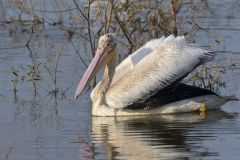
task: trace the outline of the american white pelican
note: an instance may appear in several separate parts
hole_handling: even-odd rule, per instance
[[[98,72],[100,68],[105,66],[105,70],[102,79],[94,89],[91,94],[92,104],[92,116],[124,116],[141,115],[164,114],[184,112],[201,111],[216,108],[232,99],[231,97],[222,97],[211,91],[180,83],[181,80],[190,72],[203,63],[213,59],[213,53],[206,51],[186,42],[184,36],[175,37],[172,35],[166,38],[164,37],[152,40],[148,42],[142,47],[129,56],[117,66],[118,62],[117,45],[117,41],[114,35],[110,34],[107,34],[100,37],[98,47],[95,56],[83,76],[76,91],[75,98],[79,97],[83,90]]]

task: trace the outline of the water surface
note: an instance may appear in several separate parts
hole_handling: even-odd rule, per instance
[[[11,159],[15,160],[56,159],[60,160],[73,159],[188,159],[238,159],[240,147],[240,102],[230,102],[222,106],[222,110],[209,112],[205,116],[197,113],[178,115],[165,115],[149,117],[113,118],[91,117],[91,103],[89,97],[90,91],[86,91],[78,101],[74,101],[74,92],[80,77],[86,68],[75,51],[74,46],[88,64],[89,60],[89,48],[85,46],[86,42],[77,36],[71,41],[66,40],[66,34],[49,25],[39,33],[29,49],[24,46],[28,38],[28,34],[20,31],[9,37],[8,27],[0,25],[0,142],[0,160]],[[239,12],[240,6],[238,1],[234,2],[226,1],[209,1],[209,9],[199,20],[204,27],[209,28],[209,32],[198,32],[194,39],[203,46],[210,44],[217,55],[214,64],[223,63],[236,63],[235,70],[227,70],[223,78],[226,83],[226,88],[221,88],[219,92],[223,95],[233,95],[240,97],[239,81],[240,77],[240,48],[239,44],[240,22]],[[15,77],[9,68],[17,66],[20,70],[19,75],[26,75],[29,69],[27,64],[39,65],[41,80],[36,81],[36,90],[31,82],[26,79],[17,83],[17,91],[14,95],[12,81]],[[59,90],[59,95],[55,98],[49,94],[55,86],[51,77],[55,66],[56,58],[61,50],[61,54],[57,70],[57,86]],[[221,44],[216,44],[215,39],[220,40]]]

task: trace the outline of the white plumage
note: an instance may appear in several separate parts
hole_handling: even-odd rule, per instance
[[[123,108],[128,105],[142,99],[144,99],[156,90],[160,90],[166,87],[185,76],[191,71],[199,65],[208,60],[212,59],[213,55],[207,51],[199,48],[194,47],[194,45],[190,45],[185,42],[185,38],[182,36],[176,38],[172,35],[166,38],[162,37],[162,38],[150,41],[141,48],[127,58],[118,66],[114,75],[113,80],[106,94],[106,101],[111,107],[116,108]]]
[[[128,71],[134,67],[137,63],[149,54],[154,50],[157,49],[157,48],[165,39],[164,35],[163,37],[149,41],[144,45],[140,48],[130,55],[123,61],[117,66],[116,70],[116,74],[114,75],[112,83],[113,83],[126,73]]]
[[[206,108],[211,109],[217,108],[230,100],[238,100],[234,97],[222,97],[211,91],[179,83],[187,74],[200,65],[212,59],[214,55],[206,50],[198,48],[193,44],[188,44],[183,36],[174,37],[173,35],[152,40],[148,42],[142,47],[129,56],[117,66],[117,55],[116,48],[117,44],[115,38],[110,34],[106,34],[100,38],[96,54],[80,82],[76,91],[75,98],[79,97],[83,90],[96,74],[101,67],[105,66],[104,74],[102,79],[94,89],[91,94],[91,98],[93,103],[92,112],[93,116],[133,116],[142,115],[165,114],[198,111],[196,110],[205,111]]]

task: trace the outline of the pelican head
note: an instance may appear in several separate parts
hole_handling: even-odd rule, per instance
[[[115,52],[117,44],[113,35],[111,34],[106,34],[102,36],[101,36],[99,40],[98,46],[94,57],[80,81],[75,94],[75,98],[77,99],[80,95],[86,86],[90,83],[93,78],[97,73],[101,67],[103,67],[111,62],[116,55],[116,52]]]

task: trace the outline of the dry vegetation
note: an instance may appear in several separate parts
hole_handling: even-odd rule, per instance
[[[160,0],[156,1],[132,0],[85,0],[87,1],[73,0],[68,1],[60,0],[54,0],[47,3],[53,7],[47,7],[45,1],[40,2],[29,0],[11,0],[11,7],[18,13],[7,18],[6,14],[4,9],[0,11],[0,24],[7,26],[9,29],[9,34],[13,36],[17,32],[26,32],[30,35],[25,45],[31,49],[31,45],[42,30],[46,29],[49,26],[53,27],[66,33],[66,38],[69,42],[75,37],[83,39],[86,43],[86,48],[91,51],[91,57],[94,56],[96,42],[100,35],[110,32],[115,33],[120,36],[122,42],[121,47],[125,49],[122,58],[131,53],[150,39],[162,36],[167,36],[171,34],[178,35],[185,35],[188,41],[195,42],[195,34],[200,31],[207,32],[207,28],[201,25],[198,18],[208,7],[208,0]],[[225,83],[221,80],[222,75],[225,71],[226,67],[215,65],[201,68],[188,77],[185,81],[201,87],[209,88],[216,91],[221,86],[225,86]],[[57,81],[57,72],[58,62],[61,55],[61,50],[56,55],[55,67],[52,71],[48,69],[49,74],[54,82],[54,87],[51,92],[55,94],[58,92]],[[88,62],[80,55],[73,45],[77,55],[86,67]],[[4,0],[0,0],[0,8],[3,8]],[[16,78],[13,82],[16,90]],[[228,67],[232,65],[231,63]]]

